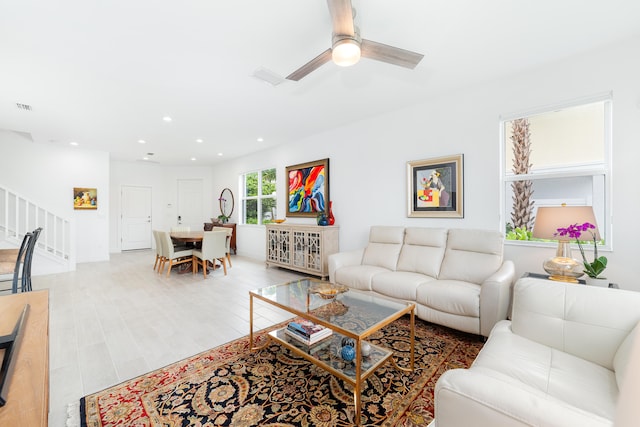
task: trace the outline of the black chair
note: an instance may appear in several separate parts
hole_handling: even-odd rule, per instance
[[[30,240],[33,234],[32,232],[28,232],[24,236],[20,247],[18,253],[14,269],[13,276],[11,279],[4,279],[0,280],[4,282],[12,281],[12,293],[16,293],[18,288],[18,280],[21,280],[21,272],[24,271],[23,263],[25,256],[25,254],[28,248]],[[10,289],[1,289],[4,291]]]
[[[29,240],[25,255],[21,280],[21,292],[27,292],[32,291],[31,272],[32,261],[33,257],[33,253],[35,249],[36,243],[43,228],[39,227],[31,233],[31,237]],[[14,293],[18,292],[16,288],[17,283],[14,282]]]

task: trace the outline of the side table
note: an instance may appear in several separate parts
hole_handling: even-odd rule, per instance
[[[525,278],[526,277],[536,278],[546,280],[550,280],[549,277],[551,277],[547,274],[534,273],[530,272],[525,272],[521,277]],[[609,288],[615,289],[619,289],[619,288],[618,284],[614,283],[609,283]],[[578,279],[578,284],[585,285],[586,285],[586,281],[583,279]]]

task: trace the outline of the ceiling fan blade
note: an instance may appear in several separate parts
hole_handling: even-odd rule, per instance
[[[331,15],[333,30],[334,35],[346,35],[354,37],[355,35],[352,4],[350,0],[327,0],[328,7]]]
[[[399,48],[390,46],[369,40],[363,39],[361,42],[361,56],[368,58],[400,66],[407,68],[414,69],[425,55]]]
[[[331,48],[329,48],[313,59],[286,77],[289,80],[298,81],[327,62],[331,61],[332,55]]]

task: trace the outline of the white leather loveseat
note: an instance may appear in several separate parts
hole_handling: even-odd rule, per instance
[[[640,293],[636,292],[557,282],[532,278],[521,278],[515,284],[512,320],[500,321],[492,331],[488,340],[469,369],[455,369],[445,372],[438,380],[434,394],[435,402],[435,427],[483,426],[581,426],[613,426],[619,391],[631,366],[640,364],[640,360],[631,358],[634,332],[640,318]]]
[[[487,336],[496,322],[507,318],[510,302],[512,281],[514,277],[514,266],[512,262],[503,260],[503,235],[497,231],[479,230],[385,226],[371,226],[367,248],[329,255],[329,276],[331,282],[401,300],[415,302],[417,316],[424,320],[466,332]]]

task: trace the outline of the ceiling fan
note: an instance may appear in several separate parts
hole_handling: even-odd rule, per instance
[[[354,11],[350,0],[327,0],[328,7],[331,15],[333,29],[332,40],[332,46],[285,78],[289,80],[298,81],[330,60],[341,66],[348,66],[356,64],[361,56],[367,58],[376,60],[412,69],[421,61],[425,55],[361,38],[358,29],[354,24]]]

